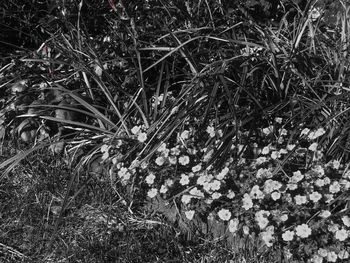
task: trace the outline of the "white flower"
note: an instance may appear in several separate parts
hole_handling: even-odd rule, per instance
[[[290,230],[286,231],[282,234],[282,239],[285,241],[292,241],[294,236],[294,231],[288,231]]]
[[[131,131],[134,135],[138,134],[140,130],[140,126],[134,126],[131,130]]]
[[[282,118],[280,117],[276,117],[275,120],[275,122],[281,124],[282,122]]]
[[[184,140],[188,139],[189,137],[190,132],[188,130],[184,130],[181,134],[180,137]]]
[[[290,249],[286,248],[284,248],[284,252],[283,250],[285,258],[287,259],[291,259],[293,256],[293,255],[290,251]]]
[[[317,138],[316,133],[316,131],[313,131],[308,134],[308,138],[309,140],[313,140]]]
[[[347,191],[350,187],[350,182],[347,180],[343,179],[342,178],[339,182],[341,186],[342,186],[345,191]]]
[[[288,219],[288,215],[286,214],[282,214],[279,219],[283,222],[287,221]]]
[[[96,64],[94,68],[95,74],[100,77],[102,76],[102,68],[98,65]]]
[[[327,254],[327,261],[330,262],[336,262],[337,260],[337,254],[333,251],[329,251]]]
[[[149,164],[147,164],[149,163],[145,161],[143,162],[140,163],[139,161],[140,168],[143,170],[146,170]],[[116,162],[113,162],[113,164],[116,164]]]
[[[166,185],[162,185],[159,191],[160,193],[164,194],[168,191],[168,187]]]
[[[255,219],[260,228],[261,229],[262,229],[266,228],[269,222],[268,218],[267,218],[270,214],[270,212],[269,211],[261,210],[259,211],[255,214]]]
[[[178,111],[179,107],[177,106],[176,106],[172,108],[170,115],[172,115],[176,113]]]
[[[209,205],[213,203],[213,199],[207,199],[209,198],[205,199],[205,203]]]
[[[217,133],[220,138],[223,137],[223,132],[220,128],[217,132]]]
[[[242,207],[246,210],[248,210],[253,207],[253,203],[251,198],[250,198],[249,194],[245,193],[243,197],[243,205]]]
[[[338,160],[333,160],[332,164],[332,168],[336,170],[338,170],[340,167],[340,161]]]
[[[279,137],[277,141],[278,144],[282,144],[284,141],[283,137]],[[281,154],[281,150],[282,150],[281,148],[280,152]]]
[[[267,136],[273,132],[274,126],[268,126],[270,127],[263,128],[262,131],[264,134],[265,135]]]
[[[135,169],[140,167],[140,161],[138,159],[134,159],[136,160],[133,160],[129,167],[129,170],[132,170],[134,174]]]
[[[268,194],[272,193],[275,190],[279,190],[282,186],[282,184],[280,182],[272,180],[273,179],[269,179],[265,181],[264,186],[264,192]]]
[[[217,175],[216,174],[216,179],[220,180],[224,179],[224,177],[228,174],[229,170],[229,169],[230,168],[226,167],[224,168],[223,168],[221,172]]]
[[[267,160],[267,158],[263,156],[261,156],[257,158],[256,161],[256,165],[259,165],[265,163]]]
[[[211,158],[214,152],[214,150],[212,149],[208,151],[208,153],[207,151],[203,157],[203,162],[208,162]]]
[[[197,164],[196,166],[192,167],[191,171],[192,169],[192,172],[196,173],[194,172],[199,172],[200,171],[202,167],[201,168],[201,164]]]
[[[304,128],[301,133],[300,136],[307,135],[310,131],[310,129],[306,128]]]
[[[286,148],[287,148],[288,151],[292,151],[295,147],[295,145],[293,144],[288,144]]]
[[[315,152],[317,149],[318,143],[315,142],[311,144],[308,148],[309,150]]]
[[[231,219],[229,222],[228,227],[229,232],[234,233],[238,230],[239,221],[238,218],[233,218],[235,219]]]
[[[325,257],[327,256],[328,252],[327,250],[323,248],[319,248],[317,252],[318,254],[319,255],[324,258]]]
[[[350,170],[347,170],[343,175],[342,177],[346,179],[350,179]]]
[[[340,241],[345,241],[348,237],[348,231],[344,229],[339,229],[341,230],[337,230],[335,233],[335,238],[339,240]]]
[[[274,236],[273,238],[274,231],[274,227],[272,226],[268,226],[270,227],[267,227],[266,231],[260,233],[260,236],[263,241],[267,247],[271,247],[273,244]]]
[[[108,152],[111,146],[105,144],[101,146],[101,151],[102,153],[107,152]]]
[[[313,172],[317,173],[319,177],[323,176],[325,173],[324,168],[320,165],[315,165],[312,169]]]
[[[253,199],[263,199],[264,197],[264,195],[262,191],[260,190],[258,185],[254,185],[252,189],[251,188],[250,197]]]
[[[195,212],[194,210],[188,210],[190,211],[185,211],[185,215],[188,220],[192,220],[194,216]]]
[[[322,179],[318,178],[314,183],[316,186],[321,187],[325,185],[325,181]]]
[[[162,166],[164,164],[165,160],[163,157],[159,156],[160,157],[157,157],[155,161],[158,166]]]
[[[211,185],[210,183],[206,182],[203,184],[203,188],[206,192],[211,193],[212,192]]]
[[[241,228],[243,229],[243,233],[246,235],[250,234],[249,233],[249,229],[250,230],[248,226],[246,225],[245,225]]]
[[[149,198],[153,198],[157,195],[158,191],[156,188],[153,188],[149,190],[147,194]]]
[[[346,215],[341,218],[343,222],[344,225],[348,227],[350,227],[350,217]]]
[[[165,181],[165,185],[169,187],[173,186],[174,182],[172,179],[168,179]]]
[[[182,156],[180,157],[179,157],[178,161],[180,161],[178,162],[184,166],[188,164],[190,160],[188,156]]]
[[[285,154],[286,154],[289,152],[285,149],[280,149],[279,152],[280,155]]]
[[[226,221],[230,220],[231,216],[231,212],[229,210],[225,209],[222,209],[217,213],[220,219],[224,221]]]
[[[292,190],[296,190],[298,187],[298,185],[293,183],[288,183],[287,186],[288,189],[294,191]]]
[[[320,256],[316,254],[315,253],[311,259],[311,262],[314,263],[322,263],[323,262],[323,258]]]
[[[322,197],[322,195],[316,191],[312,192],[309,196],[310,200],[311,200],[315,203],[317,203]]]
[[[110,36],[104,36],[103,41],[104,42],[110,42],[111,40]]]
[[[323,180],[324,180],[324,184],[327,184],[325,185],[330,184],[330,182],[331,182],[329,177],[324,177]]]
[[[284,136],[288,134],[287,130],[283,128],[282,128],[280,129],[279,130],[280,136]]]
[[[190,195],[184,195],[181,197],[181,201],[183,204],[187,204],[190,203],[190,202],[192,198],[192,196]]]
[[[147,140],[147,134],[143,132],[142,132],[140,133],[139,133],[137,138],[139,142],[143,143],[144,142]]]
[[[178,147],[174,147],[170,149],[170,151],[171,155],[178,156],[180,153],[180,149]]]
[[[277,191],[275,191],[271,193],[271,198],[275,201],[281,198],[281,193]]]
[[[259,168],[256,174],[256,177],[259,178],[260,178],[264,176],[268,175],[269,171],[267,168]],[[260,158],[259,156],[258,160]],[[266,159],[265,156],[264,158]]]
[[[217,180],[213,180],[209,185],[210,189],[214,191],[215,191],[219,190],[221,186],[221,182]]]
[[[229,190],[226,196],[228,197],[226,198],[233,199],[235,197],[235,193],[231,190]]]
[[[278,151],[273,151],[271,154],[271,158],[275,160],[279,158],[280,158],[281,155],[280,154]]]
[[[269,153],[270,149],[269,146],[265,146],[262,150],[261,154],[265,155]]]
[[[130,179],[131,175],[128,169],[124,167],[122,167],[118,172],[119,179],[120,177],[124,182]]]
[[[208,126],[206,130],[206,131],[209,135],[211,138],[215,137],[215,131],[214,127],[210,126]]]
[[[209,179],[207,175],[203,174],[202,174],[198,177],[197,182],[198,185],[203,185],[209,181],[208,179]]]
[[[339,192],[341,188],[339,183],[336,181],[334,181],[329,187],[329,192],[332,193],[337,193]]]
[[[169,156],[169,154],[170,150],[166,148],[166,145],[164,148],[160,150],[159,148],[158,151],[161,152],[161,156],[163,156],[165,158]],[[163,143],[162,145],[164,145]]]
[[[349,254],[348,251],[344,250],[341,250],[338,254],[338,258],[341,259],[345,259],[349,258]]]
[[[189,192],[193,197],[198,198],[203,198],[204,196],[203,192],[200,190],[196,188],[198,187],[196,187],[192,188]]]
[[[177,157],[175,156],[169,156],[168,159],[169,163],[173,165],[175,165],[177,162]]]
[[[329,224],[328,227],[328,229],[329,231],[334,233],[339,230],[339,225],[334,223],[333,224]]]
[[[307,200],[306,196],[296,195],[294,198],[295,201],[297,205],[301,205],[307,203]]]
[[[285,193],[284,196],[285,201],[289,203],[293,202],[293,199],[290,193]]]
[[[162,145],[161,143],[157,149],[158,152],[163,152],[167,150],[167,146],[166,143],[163,142]]]
[[[184,174],[181,174],[181,178],[179,182],[180,182],[180,184],[184,186],[185,185],[189,184],[189,176]]]
[[[153,184],[156,177],[153,173],[151,173],[145,178],[147,179],[145,179],[147,184],[150,185],[152,185]]]
[[[291,182],[293,183],[297,183],[301,181],[304,177],[304,176],[299,170],[295,172],[293,172],[293,177],[292,175]]]
[[[298,225],[295,230],[296,230],[296,235],[302,238],[306,238],[311,235],[311,228],[306,224],[300,224],[302,225]]]
[[[322,128],[318,128],[316,132],[316,136],[318,137],[321,136],[326,133],[325,129],[321,127]]]
[[[323,218],[328,218],[331,214],[331,212],[327,210],[324,210],[320,212],[319,216]]]
[[[319,8],[313,8],[310,12],[309,14],[310,18],[313,22],[317,20],[321,15],[320,10],[319,12]]]
[[[213,200],[219,199],[222,195],[222,194],[218,192],[214,192],[211,196]]]

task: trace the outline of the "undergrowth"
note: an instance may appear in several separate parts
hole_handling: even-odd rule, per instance
[[[28,44],[28,49],[9,49],[1,61],[0,137],[2,141],[0,170],[1,217],[0,252],[4,262],[318,262],[347,262],[349,255],[350,223],[348,201],[350,188],[348,123],[348,53],[349,9],[347,1],[280,1],[277,5],[262,1],[149,1],[141,2],[89,1],[56,3],[42,8],[35,20],[35,9],[28,9],[27,24],[21,20],[16,30],[37,32],[38,39],[18,36],[16,43]],[[11,1],[2,7],[9,29],[24,11]],[[263,10],[262,17],[257,10]]]

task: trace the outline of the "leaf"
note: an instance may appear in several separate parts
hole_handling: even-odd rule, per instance
[[[149,212],[153,214],[155,213],[159,213],[165,216],[170,222],[175,223],[177,219],[178,211],[175,205],[171,203],[166,202],[163,198],[158,195],[158,196],[149,200],[148,201],[144,208]]]

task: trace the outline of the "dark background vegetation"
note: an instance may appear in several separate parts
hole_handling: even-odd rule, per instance
[[[2,1],[0,5],[1,11],[0,21],[2,29],[0,33],[0,40],[2,44],[2,52],[8,52],[20,49],[32,50],[49,38],[49,36],[58,30],[69,30],[69,23],[76,23],[78,13],[77,6],[78,1],[62,0],[57,1],[51,0],[42,1],[30,0],[24,0],[22,1]],[[235,22],[242,20],[251,19],[260,24],[265,24],[278,23],[286,13],[290,13],[287,18],[292,21],[299,10],[306,10],[309,1],[303,0],[298,0],[292,1],[284,0],[280,1],[276,0],[270,1],[265,0],[233,1],[223,1],[223,5],[219,7],[218,1],[206,1],[213,9],[222,8],[227,16],[235,16]],[[160,19],[158,24],[152,23],[158,30],[165,25],[171,29],[180,28],[185,20],[193,16],[186,11],[186,1],[171,1],[171,5],[166,1],[124,1],[123,5],[130,16],[137,18],[140,22],[149,20]],[[109,24],[108,18],[112,16],[110,4],[118,4],[118,1],[101,1],[87,0],[83,2],[81,13],[82,24],[85,32],[94,37],[107,33]],[[176,15],[176,21],[167,25],[166,21],[162,21],[162,12],[172,12],[166,15]],[[217,13],[213,13],[213,22],[216,25],[225,24],[228,20]],[[199,26],[205,26],[209,21],[192,19]],[[331,1],[324,0],[325,5],[330,7]],[[198,10],[198,14],[206,11],[203,7],[202,10]],[[172,7],[166,10],[162,8],[168,5]],[[63,10],[68,13],[64,16],[62,14]],[[201,16],[204,20],[207,16]],[[196,18],[201,17],[197,15]]]

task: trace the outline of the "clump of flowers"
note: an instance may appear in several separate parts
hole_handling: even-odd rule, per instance
[[[324,128],[299,128],[300,132],[292,136],[283,125],[282,118],[276,118],[271,124],[260,130],[260,145],[254,144],[254,155],[250,154],[245,142],[249,137],[249,133],[243,131],[233,139],[227,160],[220,166],[213,165],[211,161],[222,144],[221,138],[225,136],[223,130],[216,127],[214,123],[209,124],[199,138],[192,127],[182,127],[167,141],[158,143],[151,158],[144,164],[138,166],[139,171],[144,175],[142,182],[146,188],[147,197],[151,200],[158,197],[165,199],[174,198],[181,203],[180,207],[185,218],[190,221],[197,215],[199,209],[207,209],[208,213],[227,226],[227,235],[255,236],[268,248],[272,248],[276,245],[282,246],[286,257],[313,262],[333,262],[349,258],[348,249],[350,230],[350,218],[340,212],[347,210],[344,202],[340,199],[350,188],[350,170],[337,159],[325,163],[323,157],[323,149],[318,141],[326,132]],[[133,174],[133,169],[126,165],[119,163],[117,176],[122,183],[129,181]],[[144,143],[150,136],[142,126],[135,126],[130,130],[140,143]],[[310,242],[307,250],[302,250],[302,245]],[[322,246],[324,250],[318,250]]]
[[[144,132],[144,128],[140,126],[134,126],[131,130],[132,134],[135,135],[135,136],[139,142],[144,143],[147,139],[147,134],[148,133]]]

